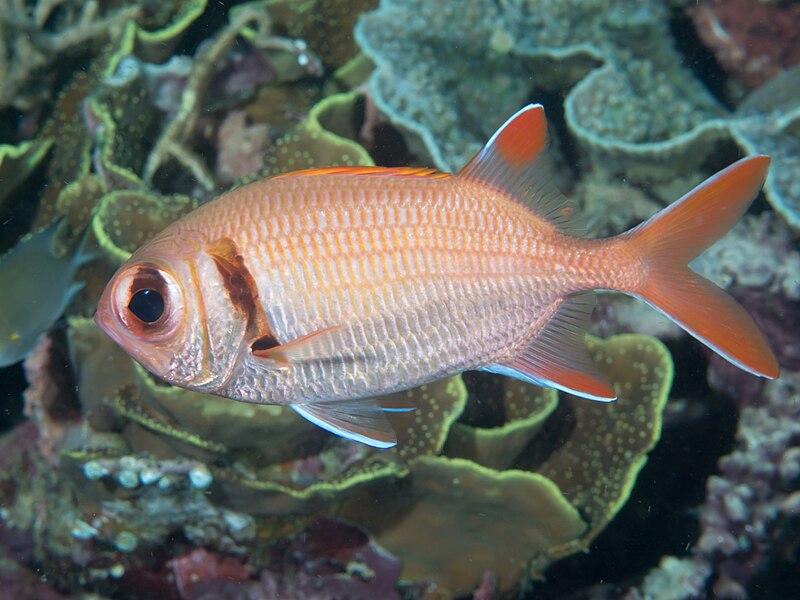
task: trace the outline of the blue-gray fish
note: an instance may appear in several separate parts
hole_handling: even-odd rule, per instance
[[[72,252],[61,248],[65,222],[62,218],[58,218],[42,230],[24,237],[10,250],[0,258],[0,286],[3,290],[0,300],[0,367],[12,365],[24,359],[35,346],[40,336],[51,328],[84,284],[74,281],[75,272],[93,256],[82,251],[85,234]]]

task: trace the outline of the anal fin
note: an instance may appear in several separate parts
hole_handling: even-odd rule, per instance
[[[617,396],[614,390],[603,378],[586,349],[585,340],[586,328],[595,303],[594,293],[583,293],[569,298],[563,302],[551,320],[522,353],[508,361],[488,366],[484,370],[513,377],[531,383],[552,387],[572,394],[599,401],[614,401]]]
[[[381,406],[381,399],[356,399],[350,400],[325,401],[294,405],[292,407],[297,413],[318,426],[336,435],[374,447],[383,449],[393,447],[397,442],[395,433],[384,412],[396,412],[412,410],[413,406],[399,404],[395,402],[388,406]]]

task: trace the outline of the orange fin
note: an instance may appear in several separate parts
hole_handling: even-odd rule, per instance
[[[731,362],[745,370],[762,377],[775,378],[780,375],[777,360],[766,339],[753,320],[735,300],[712,283],[690,270],[687,264],[721,237],[739,220],[759,191],[766,177],[770,161],[768,156],[756,156],[740,160],[707,180],[644,223],[621,236],[633,247],[636,254],[643,257],[646,276],[638,288],[626,291],[642,299],[673,320],[692,335]]]
[[[387,407],[381,405],[381,400],[369,399],[356,399],[351,400],[315,402],[291,406],[296,412],[313,423],[337,435],[378,448],[388,448],[396,445],[396,438],[395,433],[385,414],[385,411],[395,412],[409,410],[414,407],[404,406],[400,408],[395,406]]]
[[[262,337],[253,344],[252,354],[257,357],[271,360],[283,367],[287,367],[294,363],[308,361],[343,357],[342,350],[344,346],[342,337],[347,328],[343,326],[330,326],[316,331],[281,345],[262,344],[267,347],[259,347]]]
[[[617,399],[616,392],[603,378],[586,349],[585,336],[589,318],[595,305],[595,298],[592,292],[571,296],[560,305],[552,318],[523,352],[509,361],[487,367],[483,370],[510,376],[531,383],[551,387],[593,400],[610,401]]]
[[[547,125],[543,107],[539,104],[526,106],[510,118],[490,139],[482,150],[458,173],[458,177],[491,186],[526,206],[536,214],[562,231],[579,232],[584,228],[576,217],[576,206],[560,193],[551,182],[544,156],[547,145]]]
[[[348,166],[346,167],[326,167],[294,171],[284,174],[276,175],[273,179],[287,178],[301,176],[348,175],[383,176],[392,177],[419,177],[435,179],[444,179],[452,177],[451,174],[441,172],[435,169],[427,168],[403,167],[392,167],[392,168],[372,166]]]

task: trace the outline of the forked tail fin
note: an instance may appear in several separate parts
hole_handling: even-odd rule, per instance
[[[764,183],[770,161],[768,156],[757,156],[740,160],[702,183],[682,198],[639,226],[622,235],[644,259],[645,277],[636,290],[626,290],[647,302],[673,320],[688,332],[732,363],[749,372],[767,378],[778,378],[779,367],[775,356],[754,321],[736,301],[715,285],[690,269],[687,264],[725,234],[740,219]]]

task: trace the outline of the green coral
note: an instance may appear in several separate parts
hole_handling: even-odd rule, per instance
[[[213,483],[209,491],[215,501],[231,509],[269,517],[292,517],[327,511],[357,489],[387,478],[403,477],[408,473],[404,462],[415,456],[440,451],[450,426],[463,408],[467,393],[459,377],[446,379],[397,395],[419,407],[415,416],[391,415],[404,447],[393,452],[377,452],[363,445],[333,437],[307,422],[287,407],[246,404],[170,386],[156,381],[111,341],[88,319],[72,318],[68,331],[71,359],[76,368],[83,413],[90,420],[107,406],[128,422],[121,434],[124,441],[122,455],[156,457],[160,461],[191,458],[229,467],[212,466]],[[110,456],[105,452],[74,457],[84,463]],[[84,441],[91,449],[97,436],[87,428]]]
[[[40,226],[49,222],[59,214],[57,208],[58,196],[66,185],[89,174],[92,168],[91,155],[95,141],[87,129],[85,118],[85,105],[87,100],[96,108],[95,94],[103,88],[102,81],[113,79],[122,58],[130,54],[136,46],[137,39],[142,49],[152,42],[160,46],[162,50],[177,41],[206,5],[205,0],[189,0],[185,2],[165,2],[160,4],[158,10],[143,16],[141,23],[134,20],[126,20],[121,25],[117,34],[99,49],[86,70],[74,73],[71,80],[59,94],[49,117],[38,136],[39,140],[57,139],[46,172],[48,183],[40,201],[35,226]],[[142,138],[135,135],[123,141],[114,138],[114,130],[104,132],[99,128],[100,146],[113,146],[125,149],[125,144],[140,145]],[[111,123],[101,114],[98,118],[106,127]],[[100,164],[111,169],[111,163],[106,160]],[[101,153],[107,158],[109,152],[105,148]],[[130,119],[123,111],[122,118]]]
[[[747,154],[769,154],[773,160],[764,190],[767,198],[775,210],[780,213],[790,226],[796,230],[800,229],[800,132],[800,65],[785,71],[763,86],[751,93],[737,109],[737,118],[731,124],[731,134]]]
[[[533,386],[510,378],[504,378],[500,383],[500,390],[503,422],[495,427],[476,427],[456,422],[448,438],[445,451],[448,456],[462,457],[487,467],[495,469],[503,469],[511,467],[515,461],[545,424],[547,420],[558,404],[558,395],[556,389]],[[486,403],[489,399],[482,395],[480,400]]]
[[[602,373],[615,387],[620,399],[614,404],[595,403],[579,398],[565,398],[555,409],[552,394],[521,382],[504,382],[506,389],[498,400],[504,407],[508,422],[495,429],[475,430],[456,425],[445,448],[470,459],[425,455],[409,461],[409,478],[392,485],[373,486],[349,498],[338,514],[367,528],[383,546],[403,560],[403,578],[430,580],[450,594],[465,594],[478,585],[481,573],[486,569],[499,576],[501,589],[510,589],[526,576],[540,577],[548,564],[561,557],[585,549],[623,505],[650,450],[660,436],[662,412],[672,380],[672,361],[666,348],[654,338],[628,334],[604,341],[589,339],[589,351]],[[502,442],[505,435],[512,446],[511,452]],[[471,459],[498,467],[482,466]]]
[[[41,163],[51,147],[54,140],[47,138],[34,141],[24,142],[18,145],[0,144],[0,187],[0,209],[5,208],[5,204],[12,192],[24,181],[28,178]]]
[[[143,12],[139,6],[114,3],[80,2],[74,0],[25,2],[20,0],[10,0],[0,4],[0,103],[0,107],[12,106],[21,110],[28,110],[49,98],[50,83],[45,75],[55,70],[58,62],[66,57],[76,57],[87,52],[96,53],[108,40],[113,39],[128,22],[142,17]]]
[[[140,179],[153,137],[157,136],[162,126],[162,117],[151,105],[146,86],[143,64],[133,54],[138,28],[128,27],[118,47],[110,58],[101,80],[88,98],[90,114],[98,121],[94,141],[97,166],[113,189],[144,188],[144,184]]]
[[[89,319],[70,319],[68,337],[84,414],[89,424],[71,443],[77,449],[66,456],[73,479],[121,477],[132,486],[115,491],[114,502],[141,496],[140,486],[185,485],[187,473],[196,467],[204,473],[205,497],[223,510],[258,516],[260,536],[279,536],[295,530],[316,514],[336,514],[365,526],[383,546],[403,559],[405,578],[431,580],[452,593],[471,591],[484,568],[500,575],[501,587],[506,590],[528,575],[538,577],[552,561],[585,548],[624,504],[647,454],[660,435],[661,414],[672,377],[672,364],[666,349],[652,337],[627,335],[604,341],[589,339],[589,350],[606,378],[614,384],[620,399],[614,404],[594,403],[578,398],[565,398],[555,407],[555,392],[493,375],[500,394],[481,399],[494,404],[504,417],[497,427],[481,429],[454,422],[463,412],[468,394],[460,375],[393,396],[416,405],[415,412],[389,415],[398,435],[398,448],[382,452],[330,435],[304,421],[287,408],[244,404],[168,386],[155,380],[111,342]],[[95,501],[111,502],[107,488],[93,484],[85,490]],[[110,407],[116,416],[99,418]],[[120,533],[113,527],[102,539]],[[138,477],[128,476],[133,464]]]
[[[208,4],[207,0],[169,0],[152,6],[147,18],[142,20],[136,30],[137,48],[137,53],[150,61],[155,62],[162,60],[169,56],[180,38],[189,26],[202,15]]]
[[[282,34],[295,38],[303,38],[308,45],[320,58],[325,66],[340,67],[355,56],[358,50],[353,39],[352,31],[359,15],[377,6],[377,0],[360,0],[345,2],[331,2],[327,0],[268,0],[267,6],[271,16],[275,22],[275,29]]]
[[[112,262],[118,265],[128,259],[132,252],[177,219],[195,208],[198,203],[182,195],[164,196],[151,192],[127,190],[117,190],[104,195],[101,200],[92,220],[92,227],[101,249]]]
[[[504,588],[518,581],[525,573],[528,559],[533,555],[567,543],[582,534],[586,526],[577,510],[571,505],[553,482],[539,474],[517,470],[495,471],[463,459],[423,456],[412,462],[409,481],[393,486],[386,486],[352,497],[337,515],[363,526],[374,535],[379,543],[402,560],[404,580],[433,580],[451,597],[469,593],[475,588],[484,570],[490,570],[499,577]]]
[[[646,462],[648,452],[654,447],[661,435],[662,413],[671,387],[674,369],[671,357],[665,346],[655,338],[641,335],[618,335],[603,341],[591,337],[587,340],[590,353],[602,374],[614,386],[619,400],[610,404],[588,402],[582,398],[568,396],[564,403],[572,429],[566,442],[535,470],[555,482],[571,503],[579,509],[590,526],[578,540],[561,548],[551,550],[552,557],[588,549],[591,540],[602,531],[628,499],[639,472]]]
[[[82,118],[82,103],[95,84],[96,76],[95,67],[87,73],[80,72],[74,75],[70,83],[59,93],[50,117],[43,127],[37,140],[59,140],[54,146],[45,173],[48,184],[41,197],[36,218],[34,222],[34,228],[43,226],[53,220],[57,215],[56,206],[58,195],[67,184],[88,174],[91,166],[91,142],[84,128]]]
[[[733,139],[747,154],[768,153],[776,160],[765,189],[770,202],[795,228],[800,227],[800,187],[794,174],[800,160],[798,87],[800,68],[786,70],[763,96],[783,100],[763,103],[753,110],[732,114],[715,99],[686,67],[672,44],[667,5],[657,0],[569,0],[562,2],[511,0],[499,3],[488,0],[434,3],[417,0],[403,2],[384,0],[380,8],[361,19],[355,31],[356,39],[377,67],[369,83],[374,102],[394,123],[410,133],[409,143],[443,170],[458,171],[494,131],[537,90],[564,92],[565,121],[597,170],[640,180],[673,180],[677,174],[694,171],[721,141]]]
[[[408,402],[416,408],[411,412],[389,413],[388,417],[396,433],[398,442],[396,447],[388,452],[396,454],[405,462],[422,455],[435,455],[440,453],[456,419],[461,415],[467,400],[467,391],[461,376],[456,376],[393,395],[387,398]]]
[[[373,166],[374,162],[367,151],[355,140],[358,136],[356,112],[361,95],[356,92],[331,95],[313,106],[306,120],[291,132],[277,141],[267,154],[266,161],[268,174],[273,175],[300,169],[334,166]]]

